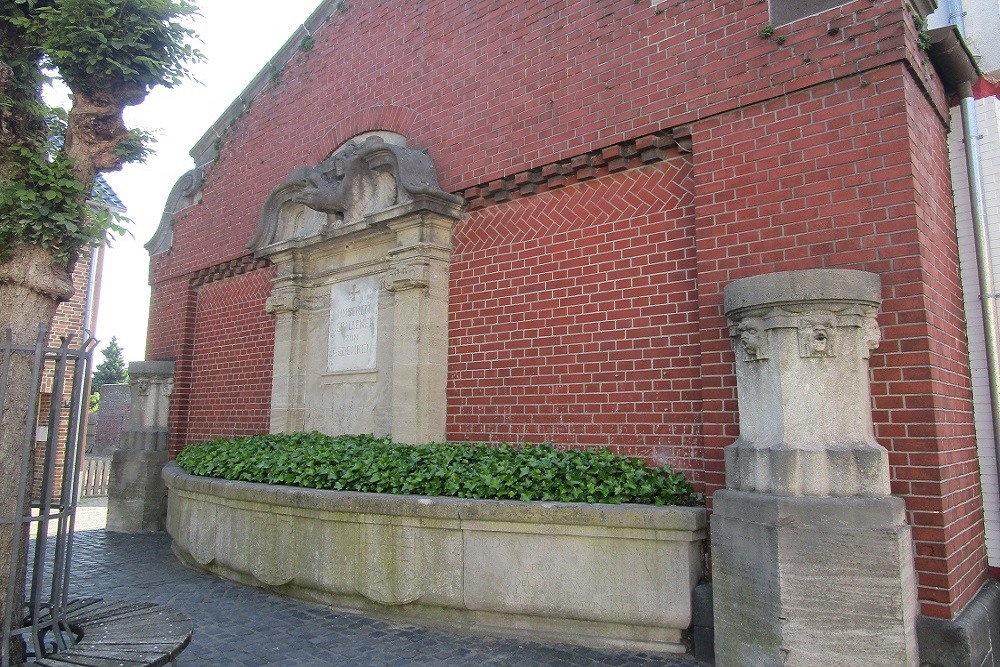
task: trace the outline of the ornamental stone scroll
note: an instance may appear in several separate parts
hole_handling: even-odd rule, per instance
[[[876,314],[881,301],[878,275],[849,270],[823,269],[769,274],[737,281],[725,288],[725,310],[736,352],[736,369],[741,437],[725,451],[727,484],[731,489],[795,496],[889,496],[888,453],[875,440],[871,414],[868,361],[871,351],[880,343]]]

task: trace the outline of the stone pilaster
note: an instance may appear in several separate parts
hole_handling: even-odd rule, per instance
[[[174,363],[170,361],[142,361],[129,364],[131,403],[130,422],[123,434],[121,447],[113,454],[109,493],[107,527],[110,531],[130,533],[155,532],[162,529],[166,505],[165,489],[161,476],[162,467],[168,459],[168,421],[170,396],[173,390]]]
[[[736,281],[725,289],[725,308],[735,346],[741,437],[725,451],[728,490],[715,493],[712,527],[716,659],[719,666],[773,665],[900,666],[918,665],[915,632],[917,609],[911,538],[902,501],[889,495],[889,469],[886,451],[874,440],[867,359],[880,340],[875,316],[880,302],[880,281],[875,274],[843,270],[814,270],[771,274]]]

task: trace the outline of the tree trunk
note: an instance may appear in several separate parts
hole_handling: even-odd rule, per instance
[[[59,303],[73,295],[70,270],[42,248],[23,246],[15,249],[10,260],[0,263],[0,337],[6,338],[6,332],[10,329],[15,345],[34,345],[40,325],[48,326]],[[23,455],[26,437],[33,443],[34,435],[29,432],[28,406],[32,392],[38,393],[40,387],[32,383],[30,355],[16,354],[12,359],[8,374],[5,398],[0,412],[0,517],[15,518]],[[23,609],[27,546],[27,531],[23,531],[21,541],[14,543],[14,526],[0,524],[0,620],[12,612],[13,628],[19,627]],[[11,654],[16,665],[23,654],[20,640],[15,640]],[[9,610],[6,606],[6,593],[10,588],[15,592],[13,605]],[[33,480],[34,471],[31,465],[26,482],[29,486]]]
[[[135,84],[120,84],[110,91],[91,89],[73,89],[73,103],[69,113],[65,144],[66,154],[73,159],[73,169],[75,177],[87,186],[87,195],[98,173],[119,170],[123,163],[123,157],[119,149],[123,141],[127,139],[129,133],[123,121],[124,107],[140,104],[147,95],[146,87]]]

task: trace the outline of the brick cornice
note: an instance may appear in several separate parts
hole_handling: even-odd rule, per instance
[[[213,282],[270,266],[271,262],[264,258],[255,258],[251,253],[241,257],[198,270],[193,275],[189,282],[192,287],[198,287]]]
[[[540,193],[617,172],[665,160],[671,154],[670,149],[680,152],[690,152],[690,130],[687,125],[646,135],[598,149],[573,157],[523,171],[458,191],[469,203],[469,210],[474,210],[513,199]]]

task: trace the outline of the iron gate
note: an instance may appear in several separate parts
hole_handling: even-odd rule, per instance
[[[11,368],[30,369],[31,388],[28,398],[14,516],[0,517],[0,526],[13,532],[8,582],[20,582],[22,562],[16,553],[32,537],[33,546],[28,559],[24,608],[14,610],[15,586],[8,586],[0,647],[0,666],[9,667],[16,664],[11,653],[12,639],[22,637],[29,657],[42,657],[70,647],[76,640],[66,619],[74,521],[78,492],[78,473],[83,452],[81,444],[88,407],[86,391],[96,340],[87,333],[76,347],[72,336],[62,338],[60,347],[49,347],[47,329],[40,327],[34,346],[16,345],[9,330],[0,344],[0,410],[11,400]],[[47,409],[48,427],[44,433],[37,432],[44,388],[50,390]]]

